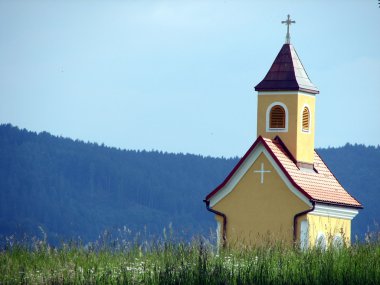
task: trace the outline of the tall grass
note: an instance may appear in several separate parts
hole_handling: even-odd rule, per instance
[[[326,250],[312,249],[304,251],[279,243],[274,243],[264,246],[247,249],[231,249],[218,250],[207,240],[200,238],[191,242],[178,242],[170,239],[146,242],[130,242],[120,241],[109,243],[99,242],[84,246],[79,242],[64,244],[58,248],[52,248],[43,240],[35,240],[31,243],[20,243],[9,238],[0,253],[0,284],[380,284],[380,243],[376,241],[335,249],[330,248]]]

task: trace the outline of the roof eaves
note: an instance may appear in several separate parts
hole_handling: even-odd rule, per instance
[[[318,90],[314,90],[305,88],[299,88],[299,92],[300,91],[313,94],[319,94],[319,91]]]
[[[348,203],[335,202],[322,200],[318,199],[314,199],[315,202],[317,203],[329,205],[341,206],[354,208],[359,209],[363,209],[364,207],[359,203],[361,205],[356,205]]]
[[[216,194],[219,190],[223,188],[235,173],[243,163],[249,155],[256,147],[260,142],[264,144],[265,141],[264,140],[262,136],[259,136],[253,144],[245,154],[239,161],[228,175],[220,185],[216,187],[213,191],[206,196],[205,200],[210,200],[210,198]]]

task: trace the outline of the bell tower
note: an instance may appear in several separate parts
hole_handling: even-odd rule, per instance
[[[287,31],[286,40],[268,72],[264,78],[254,89],[258,92],[257,135],[273,139],[277,136],[281,138],[287,148],[297,162],[297,165],[306,168],[312,168],[314,161],[315,111],[315,98],[319,91],[309,78],[300,60],[296,51],[290,41],[289,27],[293,22],[288,14],[288,20],[281,22],[287,24]]]

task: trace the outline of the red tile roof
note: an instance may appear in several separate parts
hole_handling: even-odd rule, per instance
[[[285,174],[293,185],[311,201],[329,204],[359,208],[362,208],[362,205],[346,191],[331,172],[323,161],[315,151],[314,154],[314,168],[317,172],[311,171],[306,171],[299,168],[281,140],[277,138],[273,140],[259,136],[255,142],[223,182],[205,198],[208,200],[225,185],[249,155],[256,147],[260,143],[262,143]]]

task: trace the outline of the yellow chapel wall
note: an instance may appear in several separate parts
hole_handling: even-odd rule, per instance
[[[350,245],[351,241],[351,220],[347,219],[337,218],[322,216],[317,215],[309,213],[306,218],[308,222],[309,226],[309,230],[308,234],[309,240],[309,245],[312,247],[316,245],[316,241],[319,233],[323,233],[326,239],[328,247],[331,243],[335,235],[340,235],[343,239],[346,245]]]
[[[227,223],[226,227],[227,237],[227,244],[232,245],[236,243],[248,245],[261,244],[269,239],[280,240],[285,242],[291,244],[293,240],[293,221],[294,215],[311,207],[289,190],[287,186],[270,163],[264,154],[260,155],[231,192],[215,205],[213,209],[224,213],[227,217]],[[272,171],[264,174],[264,183],[261,185],[260,174],[253,171],[261,168],[263,162],[265,170]],[[222,224],[222,219],[217,217],[218,222]],[[222,238],[222,232],[218,235]]]
[[[278,136],[282,139],[286,146],[298,162],[313,163],[314,157],[315,122],[315,96],[296,92],[293,94],[272,94],[258,95],[257,127],[257,135],[273,139]],[[288,128],[287,132],[280,132],[276,131],[272,132],[267,132],[266,127],[266,116],[268,107],[275,102],[280,102],[286,105],[288,112]],[[310,115],[310,131],[306,132],[302,131],[302,113],[305,106],[309,107]]]
[[[296,160],[301,162],[314,163],[314,151],[315,129],[315,95],[306,95],[300,94],[298,97],[297,107],[298,111],[297,129],[297,133]],[[310,121],[309,132],[302,131],[302,116],[303,110],[306,105],[309,109],[310,115]]]

